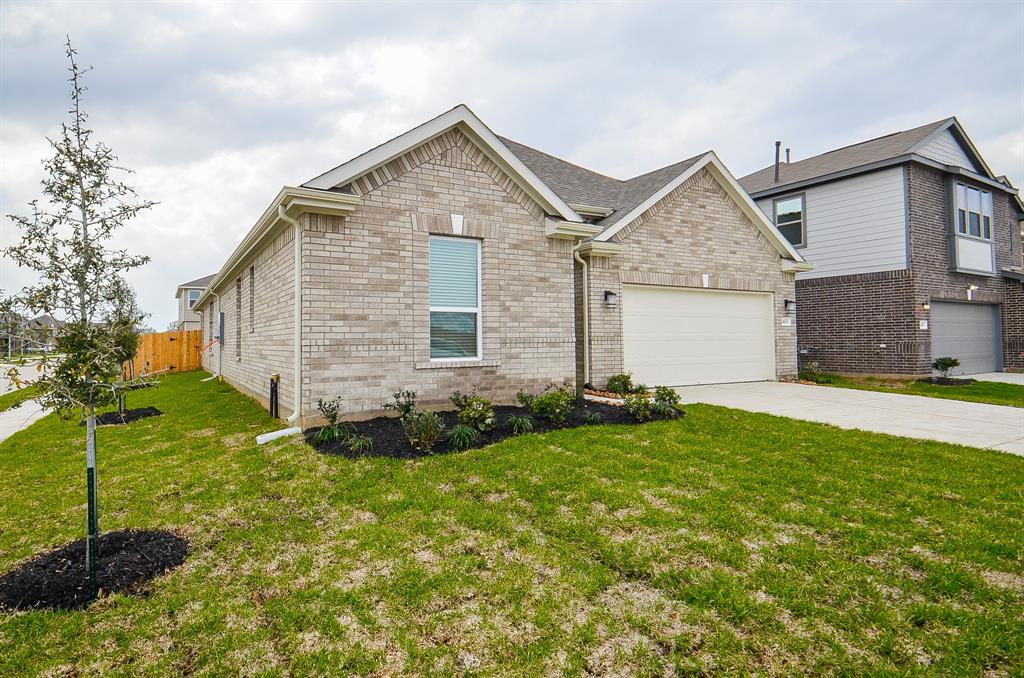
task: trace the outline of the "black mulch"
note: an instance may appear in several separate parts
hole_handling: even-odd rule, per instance
[[[83,608],[90,603],[85,565],[85,539],[81,539],[56,549],[42,554],[0,577],[0,607],[11,610],[28,609],[55,609],[70,610]],[[155,530],[137,531],[131,530],[100,534],[97,580],[101,596],[115,592],[137,595],[145,594],[148,581],[182,565],[188,553],[188,542],[183,538],[170,532]]]
[[[118,412],[108,412],[97,415],[97,425],[100,426],[128,424],[138,420],[156,416],[160,416],[164,413],[152,405],[143,408],[131,409],[127,410],[123,419]]]
[[[963,386],[975,383],[976,380],[968,378],[929,377],[916,380],[920,383],[924,383],[943,386]]]
[[[438,442],[431,453],[423,453],[412,448],[406,437],[399,420],[394,417],[382,416],[370,420],[353,423],[357,434],[370,437],[373,441],[372,451],[364,455],[353,454],[343,440],[336,440],[326,443],[319,442],[314,438],[321,427],[307,429],[305,433],[306,441],[322,453],[349,457],[366,456],[401,458],[414,458],[430,454],[442,454],[454,451],[445,436]],[[494,408],[498,421],[492,430],[481,433],[478,442],[472,448],[480,448],[514,436],[507,422],[510,415],[531,416],[533,423],[533,433],[541,433],[558,429],[574,428],[587,425],[585,419],[588,413],[596,412],[601,416],[600,424],[637,424],[636,420],[623,407],[588,401],[575,407],[564,423],[558,424],[533,416],[529,409],[515,406],[499,406]],[[456,411],[438,412],[448,431],[458,423]]]

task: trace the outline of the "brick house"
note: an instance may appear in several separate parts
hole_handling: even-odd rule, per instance
[[[202,293],[215,276],[212,274],[180,284],[176,289],[175,295],[178,314],[174,329],[193,331],[201,329],[201,315],[195,311],[195,305]]]
[[[779,162],[740,179],[741,184],[786,237],[815,268],[797,275],[799,355],[803,365],[816,360],[826,371],[894,375],[930,375],[932,360],[947,355],[961,360],[958,374],[1024,370],[1024,271],[1022,229],[1024,209],[1017,191],[1004,176],[995,176],[955,117],[933,123],[849,146],[796,162]]]
[[[711,151],[627,181],[607,177],[495,135],[466,106],[459,106],[301,185],[283,188],[195,303],[208,338],[221,337],[217,346],[204,354],[204,366],[265,403],[272,374],[280,374],[280,410],[305,424],[316,421],[316,400],[341,396],[348,414],[371,417],[394,390],[414,389],[424,404],[442,406],[453,390],[478,390],[499,402],[511,402],[517,389],[539,389],[552,381],[603,384],[611,374],[629,370],[647,384],[679,384],[788,378],[796,373],[796,337],[793,313],[795,272],[810,269]]]

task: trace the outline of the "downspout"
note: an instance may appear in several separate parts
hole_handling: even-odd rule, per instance
[[[302,406],[302,278],[302,228],[298,221],[287,214],[283,205],[278,205],[278,214],[281,219],[294,227],[295,238],[294,257],[294,363],[293,367],[295,383],[293,388],[294,396],[293,413],[285,420],[290,424],[299,423],[301,426]]]
[[[221,336],[223,329],[219,320],[219,314],[221,310],[221,303],[219,295],[211,289],[210,294],[216,298],[216,307],[211,302],[211,315],[216,308],[218,314],[217,318],[218,334],[217,340],[218,356],[217,372],[212,376],[207,380],[216,378],[220,381],[224,380],[222,367],[223,357],[223,337]]]
[[[583,286],[583,378],[584,386],[590,382],[589,347],[590,342],[589,331],[589,314],[590,300],[587,262],[580,256],[579,251],[584,243],[581,241],[574,246],[572,251],[574,260],[579,263],[582,269]]]

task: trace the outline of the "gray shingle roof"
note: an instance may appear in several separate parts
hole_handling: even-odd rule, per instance
[[[178,288],[206,288],[216,275],[217,274],[212,274],[191,281],[179,284]]]
[[[606,228],[611,226],[633,209],[695,163],[705,153],[627,180],[620,180],[600,174],[504,137],[500,137],[501,141],[535,174],[566,203],[613,209],[612,214],[594,223]]]
[[[891,134],[837,149],[793,163],[780,163],[779,182],[774,182],[774,164],[739,179],[739,183],[747,192],[752,194],[798,182],[894,158],[907,153],[910,149],[929,135],[954,119],[948,118],[911,129]]]

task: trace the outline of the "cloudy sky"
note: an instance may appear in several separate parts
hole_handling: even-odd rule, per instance
[[[122,233],[120,244],[153,259],[131,278],[153,326],[163,329],[175,316],[173,293],[177,283],[216,271],[283,184],[297,184],[463,101],[497,132],[621,179],[715,148],[737,177],[771,163],[775,138],[792,146],[795,159],[957,114],[992,167],[1024,186],[1024,3],[712,3],[305,3],[58,3],[1,1],[0,13],[0,212],[26,212],[25,203],[37,196],[46,135],[54,135],[67,107],[63,39],[69,33],[84,62],[95,69],[88,77],[87,105],[97,137],[115,149],[142,197],[161,202]],[[6,259],[0,263],[0,288],[10,291],[30,279]],[[19,235],[5,217],[0,247]]]

